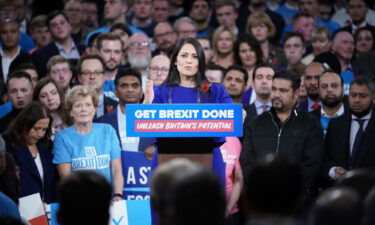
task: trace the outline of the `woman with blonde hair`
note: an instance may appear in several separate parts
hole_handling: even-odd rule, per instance
[[[211,61],[211,63],[221,66],[224,68],[228,68],[230,66],[234,64],[233,53],[233,47],[235,40],[236,42],[236,37],[231,28],[225,25],[223,25],[218,27],[215,31],[213,35],[212,41],[213,45],[213,55]]]
[[[316,56],[324,52],[328,52],[330,49],[332,45],[332,38],[329,31],[325,26],[321,25],[317,25],[314,29],[311,34],[311,39],[312,49],[313,47],[312,53],[311,53],[303,58],[301,62],[305,65],[310,65],[308,64],[312,63]]]
[[[256,38],[260,44],[263,55],[262,61],[266,63],[270,63],[276,68],[287,64],[287,60],[281,47],[275,46],[270,43],[270,39],[275,35],[276,31],[275,27],[271,19],[266,13],[262,12],[253,13],[249,16],[247,21],[246,32],[250,34]]]

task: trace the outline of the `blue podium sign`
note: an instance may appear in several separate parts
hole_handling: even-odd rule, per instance
[[[128,137],[217,137],[242,136],[242,104],[130,104],[126,106],[126,132]]]

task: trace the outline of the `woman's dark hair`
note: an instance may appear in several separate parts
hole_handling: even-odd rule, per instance
[[[183,38],[178,41],[174,50],[171,55],[171,61],[170,65],[169,74],[164,84],[168,86],[174,86],[179,84],[181,80],[180,79],[179,71],[177,69],[176,63],[178,55],[180,51],[185,44],[192,44],[197,52],[198,62],[199,62],[198,67],[198,71],[195,77],[196,87],[197,91],[198,90],[202,83],[207,82],[207,80],[205,74],[205,70],[206,66],[205,57],[203,49],[200,44],[196,39],[190,38]]]
[[[57,83],[57,82],[50,77],[48,76],[49,77],[45,77],[38,81],[34,88],[33,95],[33,101],[41,102],[39,100],[39,95],[41,90],[47,85],[51,83],[55,86],[58,92],[60,99],[60,105],[57,109],[56,111],[62,121],[64,126],[69,126],[73,123],[71,118],[67,112],[65,108],[65,96],[64,92],[61,87]]]
[[[239,52],[240,47],[241,43],[246,43],[250,46],[252,51],[254,51],[257,58],[256,61],[256,65],[263,61],[262,60],[263,56],[261,48],[259,43],[256,39],[256,38],[249,34],[245,33],[242,33],[236,41],[233,46],[234,58],[235,64],[239,65],[243,65],[243,64],[240,59]]]
[[[26,136],[33,127],[39,120],[47,118],[49,119],[49,125],[44,136],[40,141],[45,145],[48,150],[51,143],[51,125],[52,119],[50,115],[49,110],[39,102],[31,101],[17,116],[12,122],[5,132],[6,140],[10,145],[16,149],[22,149],[27,145]]]

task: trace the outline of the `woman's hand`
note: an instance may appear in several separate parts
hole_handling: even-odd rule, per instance
[[[151,104],[154,98],[154,88],[153,81],[148,79],[147,81],[146,88],[145,97],[143,103],[144,104]]]

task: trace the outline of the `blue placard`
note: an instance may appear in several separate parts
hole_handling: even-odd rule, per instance
[[[135,200],[150,199],[149,191],[149,187],[151,170],[151,160],[147,160],[145,156],[144,157],[144,152],[138,152],[122,151],[121,158],[122,156],[122,166],[124,181],[123,195],[125,200]]]
[[[242,136],[242,104],[130,104],[126,106],[126,132],[128,137],[217,137]]]

